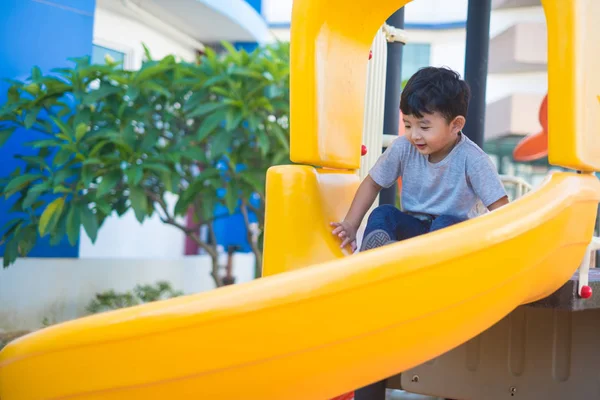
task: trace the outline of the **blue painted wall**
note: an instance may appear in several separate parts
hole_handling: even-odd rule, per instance
[[[24,79],[28,77],[32,66],[38,65],[45,73],[54,68],[69,66],[67,58],[90,55],[92,47],[95,0],[0,0],[0,13],[2,20],[0,27],[0,78]],[[0,148],[0,176],[6,176],[19,165],[13,158],[13,154],[23,154],[25,149],[21,144],[37,136],[35,132],[23,130],[17,130],[6,144]],[[78,257],[78,246],[72,247],[65,241],[58,246],[50,247],[49,240],[40,240],[30,255],[36,257]],[[0,229],[11,217],[8,213],[12,203],[0,198]],[[0,105],[6,101],[7,84],[0,81]],[[0,248],[2,254],[4,248]]]
[[[258,43],[254,42],[236,42],[232,44],[234,45],[234,47],[238,50],[242,50],[242,49],[249,53],[253,51],[258,47]]]
[[[260,14],[262,13],[262,0],[246,0],[246,2],[250,5]]]

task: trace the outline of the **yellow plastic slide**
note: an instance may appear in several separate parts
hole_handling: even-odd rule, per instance
[[[342,218],[358,182],[356,175],[348,171],[359,165],[365,73],[368,49],[375,30],[386,17],[409,0],[295,0],[292,30],[292,155],[297,162],[329,168],[317,169],[301,165],[272,168],[268,174],[265,267],[268,276],[246,284],[89,317],[51,327],[15,341],[0,352],[0,400],[81,399],[324,400],[404,371],[458,346],[493,325],[518,306],[548,296],[570,278],[578,266],[592,237],[600,191],[600,181],[590,174],[556,173],[540,188],[506,207],[454,227],[346,258],[327,223]],[[600,16],[600,2],[593,0],[543,0],[549,28],[549,61],[550,159],[572,168],[588,171],[600,169],[599,112],[597,101],[600,25],[592,23]]]
[[[327,399],[382,378],[391,376],[439,355],[485,330],[519,305],[539,299],[558,289],[575,271],[592,236],[597,204],[600,200],[600,183],[594,176],[563,173],[554,175],[542,188],[504,208],[458,226],[376,250],[239,285],[200,294],[90,317],[52,327],[14,342],[0,353],[0,396],[1,400],[63,399],[293,399]]]

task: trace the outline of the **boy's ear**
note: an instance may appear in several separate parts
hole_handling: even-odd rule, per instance
[[[451,123],[451,128],[453,133],[457,133],[461,131],[464,127],[466,123],[466,120],[464,116],[458,115]]]

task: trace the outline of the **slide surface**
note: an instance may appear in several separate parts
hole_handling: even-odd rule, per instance
[[[453,227],[379,249],[207,293],[159,302],[81,319],[52,327],[18,340],[0,352],[0,396],[1,400],[70,399],[285,399],[294,400],[327,399],[400,372],[442,354],[487,329],[518,306],[548,296],[570,278],[580,263],[592,234],[597,205],[600,200],[600,182],[592,176],[558,172],[539,189],[497,211]]]

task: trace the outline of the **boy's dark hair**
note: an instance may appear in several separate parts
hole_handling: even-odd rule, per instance
[[[460,115],[466,118],[469,104],[470,94],[470,90],[469,86],[465,81],[461,79],[459,74],[452,70],[447,68],[426,67],[419,70],[410,78],[402,92],[401,96],[400,109],[404,115],[413,115],[421,119],[425,113],[431,114],[437,111],[443,115],[448,122]]]

